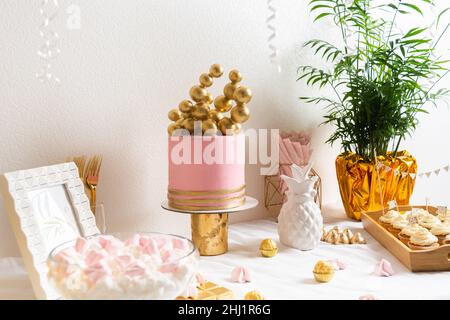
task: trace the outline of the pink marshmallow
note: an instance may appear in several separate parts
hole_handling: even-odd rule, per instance
[[[251,279],[250,272],[247,268],[243,267],[240,266],[233,269],[231,275],[231,280],[234,282],[243,283],[247,282],[251,282]]]
[[[341,260],[337,258],[336,259],[328,260],[328,262],[332,264],[335,270],[344,270],[346,267],[346,263]]]
[[[140,235],[136,234],[132,237],[126,240],[124,244],[128,247],[129,246],[138,246],[140,243]]]
[[[133,259],[133,257],[129,255],[122,255],[117,257],[116,256],[115,260],[121,268],[122,269],[124,270],[125,269],[132,263]]]
[[[103,259],[103,255],[96,251],[92,250],[88,252],[86,256],[85,261],[88,266],[91,266],[97,264]]]
[[[144,275],[145,274],[145,270],[143,267],[136,263],[133,263],[132,265],[128,267],[125,273],[127,275],[131,277],[140,276]]]
[[[188,248],[188,243],[185,239],[175,238],[172,241],[172,245],[174,249],[187,250]]]
[[[178,263],[168,263],[163,265],[162,265],[159,270],[160,272],[165,273],[173,273],[177,271],[178,269]]]

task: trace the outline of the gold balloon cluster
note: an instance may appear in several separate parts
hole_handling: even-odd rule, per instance
[[[218,96],[214,99],[211,93],[208,92],[206,88],[213,86],[213,79],[221,77],[224,72],[223,68],[218,64],[213,64],[210,68],[208,73],[201,74],[199,78],[199,84],[192,87],[189,92],[190,97],[194,102],[190,100],[184,100],[179,104],[178,109],[169,110],[168,117],[172,122],[167,129],[170,136],[176,129],[184,129],[188,130],[190,134],[194,134],[194,128],[196,121],[201,121],[202,134],[216,135],[219,130],[223,135],[230,134],[238,134],[242,128],[242,123],[246,122],[250,116],[250,112],[247,106],[252,97],[252,93],[249,88],[239,84],[242,80],[242,74],[237,70],[231,70],[228,75],[230,83],[226,84],[223,90],[223,95]],[[223,114],[230,112],[229,118]],[[214,104],[214,108],[210,108],[211,104]]]

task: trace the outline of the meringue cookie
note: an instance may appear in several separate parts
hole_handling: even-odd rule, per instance
[[[386,276],[384,277],[392,276],[394,273],[394,271],[390,262],[384,259],[382,259],[376,264],[375,269],[375,274],[379,276]]]
[[[231,280],[234,282],[240,283],[251,282],[251,279],[250,272],[247,268],[240,266],[239,267],[235,267],[232,271],[231,276]]]
[[[338,258],[330,260],[327,261],[330,263],[331,263],[336,271],[341,270],[347,269],[346,268],[346,263]]]

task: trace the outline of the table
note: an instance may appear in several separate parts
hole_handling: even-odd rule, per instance
[[[206,279],[233,290],[237,299],[242,299],[245,293],[251,290],[259,290],[268,299],[358,299],[360,295],[371,294],[380,299],[450,299],[450,272],[412,273],[374,239],[363,230],[360,222],[350,221],[343,217],[341,210],[334,216],[327,215],[326,225],[338,225],[342,228],[348,227],[357,232],[361,232],[368,241],[368,245],[333,245],[322,242],[315,250],[304,252],[289,248],[279,244],[279,254],[273,258],[262,258],[258,251],[260,240],[271,237],[278,242],[275,221],[263,219],[229,225],[229,252],[219,256],[201,257],[200,271]],[[0,262],[0,299],[31,299],[33,294],[20,258],[2,258]],[[322,285],[314,281],[312,271],[317,260],[339,258],[347,263],[347,269],[336,272],[332,281]],[[238,265],[250,268],[253,281],[245,284],[232,283],[230,279],[231,270]],[[375,264],[382,258],[391,262],[396,273],[393,277],[380,277],[373,274]]]

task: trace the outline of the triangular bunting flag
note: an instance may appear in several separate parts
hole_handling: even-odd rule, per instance
[[[393,169],[391,167],[387,166],[385,168],[385,172],[387,173],[391,171]]]
[[[401,176],[402,174],[402,178],[404,178],[409,174],[406,172],[402,172]]]
[[[383,164],[378,162],[377,165],[377,170],[381,170],[380,169],[383,165]]]
[[[450,167],[450,165],[448,165],[442,168],[447,172],[449,171]]]
[[[436,169],[438,170],[434,170],[434,172],[436,175],[437,177],[439,175],[440,171],[440,169]]]
[[[400,173],[399,172],[396,168],[396,170],[394,170],[394,176],[396,176]]]
[[[426,172],[425,174],[428,179],[430,177],[432,172]]]
[[[419,173],[419,177],[422,178],[423,177],[423,173]]]
[[[411,179],[415,179],[416,175],[417,174],[412,173],[408,174],[410,175]]]

